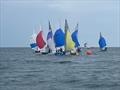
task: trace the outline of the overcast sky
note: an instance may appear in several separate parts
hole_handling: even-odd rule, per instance
[[[30,38],[33,32],[33,29],[37,34],[39,31],[39,26],[41,25],[44,33],[44,37],[45,39],[48,31],[48,20],[50,20],[52,27],[53,31],[54,31],[60,27],[64,30],[64,20],[67,19],[71,33],[74,31],[75,26],[78,21],[79,25],[79,40],[82,47],[84,42],[87,42],[89,46],[98,46],[99,32],[102,32],[103,35],[106,39],[108,46],[114,46],[120,47],[120,25],[119,27],[120,21],[120,1],[118,0],[22,0],[0,0],[0,47],[29,47],[29,44]]]

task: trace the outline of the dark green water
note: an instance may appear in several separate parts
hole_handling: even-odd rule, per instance
[[[120,48],[108,48],[108,52],[99,52],[99,49],[93,49],[93,55],[88,56],[83,54],[79,56],[63,56],[45,55],[41,55],[33,53],[32,49],[26,48],[0,48],[0,90],[120,90]]]

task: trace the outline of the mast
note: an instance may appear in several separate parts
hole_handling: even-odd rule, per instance
[[[78,30],[79,25],[78,22],[75,29]]]
[[[51,25],[49,20],[48,23],[49,21],[49,30],[52,31]]]
[[[67,19],[65,19],[65,40],[64,38],[65,42],[65,53],[66,51],[66,39],[68,26],[67,21]]]
[[[59,20],[59,26],[61,29],[61,20]]]
[[[100,33],[100,37],[102,37],[101,31]]]

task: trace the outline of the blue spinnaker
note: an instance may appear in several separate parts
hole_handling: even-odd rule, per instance
[[[99,43],[100,48],[104,48],[106,45],[106,41],[104,37],[102,36],[100,36]]]
[[[60,27],[58,30],[57,29],[54,35],[55,48],[56,47],[60,47],[64,45],[64,40],[65,42],[64,38],[65,39],[64,33]]]
[[[72,34],[71,36],[73,41],[74,41],[75,45],[75,47],[79,47],[80,46],[77,35],[78,35],[78,24],[76,28],[76,29]]]

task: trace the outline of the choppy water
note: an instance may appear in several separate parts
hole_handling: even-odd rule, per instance
[[[33,53],[31,49],[27,48],[0,48],[0,90],[120,90],[120,48],[109,48],[107,52],[101,52],[100,53],[98,49],[93,49],[94,55],[86,56],[88,55],[74,56],[64,56],[44,55],[40,55]]]

